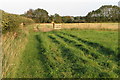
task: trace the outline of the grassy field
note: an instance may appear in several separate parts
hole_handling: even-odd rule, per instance
[[[65,30],[46,32],[33,32],[32,30],[28,38],[28,44],[27,44],[25,49],[20,58],[19,65],[17,66],[19,66],[14,73],[14,76],[12,72],[8,77],[19,78],[99,78],[103,77],[112,78],[116,78],[120,77],[120,67],[118,56],[118,32],[116,31],[104,31],[90,30],[86,30],[73,29],[69,30]]]

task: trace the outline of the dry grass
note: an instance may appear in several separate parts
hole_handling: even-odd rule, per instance
[[[118,23],[75,23],[71,24],[64,24],[63,23],[62,28],[74,28],[87,29],[108,29],[117,30],[118,28]]]
[[[59,29],[71,29],[71,28],[79,28],[79,29],[111,29],[111,30],[118,30],[118,23],[57,23],[57,24],[55,24],[55,29],[59,28]],[[33,24],[39,27],[40,28],[44,27],[44,28],[47,27],[47,28],[53,28],[53,24],[52,23],[38,23],[38,24]],[[61,27],[61,28],[60,28]]]
[[[15,35],[11,32],[6,33],[8,34],[3,34],[2,37],[2,48],[3,46],[2,53],[3,57],[2,64],[2,77],[6,78],[6,76],[8,76],[11,72],[15,70],[17,66],[15,66],[19,63],[16,61],[18,61],[21,51],[23,51],[24,48],[26,43],[27,43],[27,39],[25,35],[26,34],[27,36],[27,32],[28,33],[26,29],[24,28],[25,31],[22,32],[17,35],[19,36],[15,37]],[[20,34],[23,33],[24,32],[24,34]],[[14,74],[13,72],[12,74]]]

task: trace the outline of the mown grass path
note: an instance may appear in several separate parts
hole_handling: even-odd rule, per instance
[[[22,53],[22,57],[20,58],[19,67],[18,67],[14,77],[18,78],[94,78],[105,77],[109,77],[113,78],[120,77],[119,74],[120,67],[119,66],[118,54],[116,50],[118,49],[117,44],[116,46],[117,40],[117,32],[110,32],[104,31],[100,33],[96,31],[86,30],[61,30],[61,31],[41,32],[31,32],[29,37],[28,38],[29,41],[24,52]],[[108,38],[103,38],[106,36]],[[111,46],[108,45],[111,44]],[[99,39],[102,38],[104,39]],[[107,41],[108,39],[108,43]]]

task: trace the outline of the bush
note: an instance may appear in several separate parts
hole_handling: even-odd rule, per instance
[[[19,15],[6,13],[7,12],[2,11],[2,32],[4,33],[13,31],[17,30],[17,29],[20,25],[21,23],[28,24],[33,23],[35,22],[31,19],[24,17],[23,17]]]

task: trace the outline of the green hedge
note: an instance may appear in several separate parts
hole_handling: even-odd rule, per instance
[[[33,23],[35,22],[31,19],[24,17],[23,17],[19,15],[6,13],[7,12],[2,11],[2,32],[4,33],[14,31],[18,29],[21,23],[24,23],[24,25]]]

